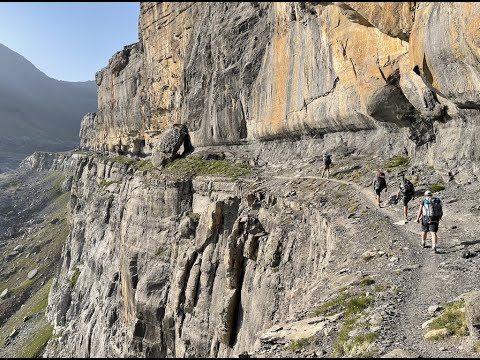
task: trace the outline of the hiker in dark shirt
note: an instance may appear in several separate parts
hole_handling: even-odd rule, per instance
[[[325,173],[326,171],[327,173],[327,178],[329,178],[330,174],[330,168],[332,161],[331,159],[332,155],[327,153],[326,152],[323,156],[324,169],[323,170],[321,177],[323,177]]]
[[[400,195],[402,195],[403,205],[403,213],[406,221],[409,221],[408,214],[408,202],[413,199],[415,191],[414,187],[411,181],[407,179],[406,179],[404,174],[402,174],[402,180],[396,199],[396,203],[398,202]]]
[[[378,206],[381,207],[380,193],[385,189],[386,192],[387,190],[387,185],[385,176],[384,172],[380,169],[378,169],[376,175],[373,180],[373,188],[376,194]]]

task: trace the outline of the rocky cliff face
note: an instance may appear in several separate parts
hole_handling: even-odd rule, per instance
[[[327,301],[347,283],[359,284],[367,266],[358,256],[375,245],[374,256],[390,255],[389,263],[368,268],[381,276],[398,260],[397,251],[411,254],[404,258],[418,260],[413,250],[398,250],[394,242],[411,242],[411,236],[389,223],[394,216],[372,210],[362,187],[371,185],[370,173],[391,156],[403,154],[410,158],[409,169],[424,177],[427,163],[450,180],[469,185],[478,173],[479,93],[477,79],[479,74],[476,17],[478,5],[455,3],[333,3],[142,3],[139,24],[140,41],[115,54],[107,67],[96,73],[99,101],[98,113],[85,115],[80,134],[85,155],[76,155],[65,187],[70,188],[71,233],[63,250],[62,263],[49,297],[48,316],[58,331],[46,354],[54,356],[235,356],[245,351],[257,353],[281,331],[273,325],[295,322],[310,335],[322,331],[326,338],[322,346],[338,349],[326,335],[343,331],[334,318],[305,319],[314,304]],[[252,172],[232,180],[227,176],[191,176],[188,158],[163,170],[154,169],[147,160],[134,160],[126,156],[108,157],[103,151],[150,157],[165,129],[174,124],[185,124],[196,152],[207,151],[204,159],[196,158],[198,171],[207,159],[221,159],[232,166],[236,160],[252,165]],[[325,151],[334,151],[337,164],[336,179],[327,185],[311,176],[319,166],[315,157]],[[391,292],[365,296],[386,316],[399,298],[390,283]],[[391,274],[390,282],[407,284],[406,296],[425,286],[417,276]],[[388,324],[383,347],[388,346],[388,331],[405,331],[409,344],[416,344],[409,330],[394,328],[403,321],[397,317]],[[407,309],[410,329],[420,328],[418,314]],[[465,291],[460,282],[443,297]],[[361,316],[373,324],[374,309]],[[226,164],[208,163],[206,173]],[[49,164],[48,156],[29,161]],[[336,355],[365,354],[347,350]],[[353,252],[352,245],[360,240],[361,246]],[[425,270],[429,276],[434,272],[432,265]],[[357,184],[349,194],[345,188]]]
[[[478,127],[478,114],[464,109],[476,109],[478,105],[478,47],[475,42],[477,4],[447,3],[347,3],[142,3],[139,24],[140,41],[115,54],[107,67],[98,72],[99,104],[93,135],[82,136],[82,147],[123,152],[150,154],[156,138],[169,123],[182,123],[188,126],[194,146],[248,143],[272,139],[317,138],[332,133],[347,134],[353,131],[368,131],[370,138],[378,137],[373,154],[385,151],[419,154],[432,165],[444,168],[478,159],[478,153],[469,146]],[[351,145],[362,149],[362,142],[351,141]],[[395,134],[387,143],[384,134]]]
[[[292,220],[288,214],[287,207],[270,194],[268,200],[260,202],[261,194],[252,192],[247,183],[224,180],[174,180],[129,168],[124,165],[94,158],[84,158],[75,174],[71,191],[72,232],[63,251],[61,270],[53,285],[49,301],[50,317],[56,327],[63,327],[63,334],[53,354],[64,356],[119,356],[127,354],[139,356],[228,356],[253,349],[259,331],[279,320],[284,320],[303,307],[302,303],[315,285],[329,257],[329,249],[335,243],[336,231],[317,208],[296,204],[303,218]],[[77,270],[81,273],[74,285],[70,279]],[[278,274],[279,265],[285,270]]]

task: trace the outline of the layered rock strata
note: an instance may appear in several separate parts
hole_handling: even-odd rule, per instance
[[[139,171],[125,165],[92,157],[86,157],[81,160],[73,179],[69,208],[72,216],[72,230],[63,250],[61,268],[52,286],[47,313],[60,335],[50,350],[54,356],[125,356],[156,357],[229,356],[254,349],[258,332],[301,309],[329,259],[330,250],[336,241],[336,230],[317,208],[296,203],[303,220],[293,225],[287,210],[292,206],[277,200],[273,194],[251,192],[247,183],[204,179],[174,180]],[[72,281],[76,273],[78,280]]]
[[[425,162],[436,167],[462,166],[478,159],[478,151],[471,148],[479,127],[478,50],[475,28],[478,5],[462,3],[334,3],[141,3],[139,23],[139,42],[128,46],[113,56],[108,66],[97,73],[99,107],[97,115],[85,118],[81,135],[83,148],[149,155],[160,135],[170,123],[187,125],[194,146],[254,143],[258,141],[318,138],[333,133],[366,131],[374,138],[377,132],[395,134],[388,149],[380,140],[369,151],[375,154],[404,148],[411,155],[419,154]]]

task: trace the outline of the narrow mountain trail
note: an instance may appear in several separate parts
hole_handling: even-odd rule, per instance
[[[402,215],[391,210],[386,206],[379,208],[374,194],[370,187],[365,187],[353,182],[317,176],[297,176],[272,176],[273,178],[283,180],[312,179],[348,185],[356,191],[364,201],[371,205],[370,211],[378,212],[390,221],[390,226],[394,226],[404,234],[402,241],[398,242],[400,250],[403,246],[402,255],[408,258],[410,262],[417,266],[410,275],[410,279],[402,290],[403,301],[396,305],[400,321],[390,325],[389,331],[393,338],[403,339],[403,343],[396,346],[408,350],[413,351],[423,357],[459,357],[458,347],[450,347],[434,342],[424,340],[422,325],[425,321],[431,318],[427,311],[430,305],[440,305],[450,301],[460,294],[450,284],[457,276],[450,269],[448,275],[439,270],[442,264],[449,262],[453,253],[442,250],[456,246],[451,239],[444,234],[445,224],[440,224],[438,246],[440,250],[438,254],[433,253],[431,246],[431,234],[427,236],[426,248],[420,247],[421,235],[420,224],[415,222],[417,207],[410,211],[410,218],[414,220],[405,224]],[[444,218],[449,218],[449,209],[444,209]],[[418,199],[413,200],[415,204],[419,203]],[[465,272],[461,269],[456,271]]]

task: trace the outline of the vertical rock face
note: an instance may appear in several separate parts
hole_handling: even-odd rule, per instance
[[[395,155],[407,151],[412,164],[430,164],[439,169],[478,172],[480,122],[478,90],[478,8],[477,4],[429,3],[265,3],[140,3],[139,42],[125,47],[111,58],[109,65],[96,74],[99,103],[98,112],[85,115],[81,130],[81,148],[151,156],[156,165],[165,164],[165,153],[175,154],[186,135],[194,147],[231,145],[274,162],[314,155],[325,149],[341,149],[343,153]],[[254,349],[258,332],[295,315],[319,277],[337,236],[334,224],[314,207],[297,202],[292,207],[301,214],[302,222],[288,222],[285,198],[279,200],[274,192],[254,193],[246,183],[206,180],[171,179],[104,158],[78,156],[67,186],[71,188],[72,231],[63,251],[62,267],[52,287],[47,315],[62,332],[49,352],[56,356],[120,356],[159,357],[229,356]],[[53,166],[53,160],[45,154],[26,161],[27,166]]]
[[[306,295],[321,275],[336,237],[335,230],[316,208],[298,206],[304,220],[293,226],[279,203],[271,196],[262,206],[242,183],[201,180],[161,180],[138,171],[133,175],[124,164],[84,157],[73,178],[70,205],[72,216],[72,232],[63,250],[61,269],[52,286],[47,313],[54,326],[63,329],[56,346],[50,349],[55,356],[121,356],[158,357],[229,356],[254,349],[258,332],[289,316],[302,307]],[[78,280],[72,280],[76,272]]]
[[[139,22],[139,43],[128,46],[113,56],[108,66],[97,73],[99,108],[93,123],[91,117],[84,119],[90,132],[81,131],[82,147],[149,155],[162,131],[170,124],[184,124],[188,127],[193,146],[251,143],[258,141],[320,137],[326,134],[357,131],[393,131],[401,134],[394,148],[417,152],[437,166],[449,161],[450,150],[462,145],[451,146],[447,151],[437,144],[423,146],[443,137],[450,143],[450,130],[465,126],[466,133],[477,130],[478,114],[463,112],[464,108],[478,109],[478,48],[476,32],[478,5],[462,3],[336,3],[141,3]],[[461,150],[463,161],[471,161],[479,156]]]
[[[452,101],[460,108],[480,108],[480,86],[479,81],[480,69],[479,65],[480,55],[480,31],[478,27],[480,20],[480,4],[474,3],[425,3],[416,12],[416,19],[412,31],[410,56],[412,68],[420,74],[427,85],[437,94]]]

